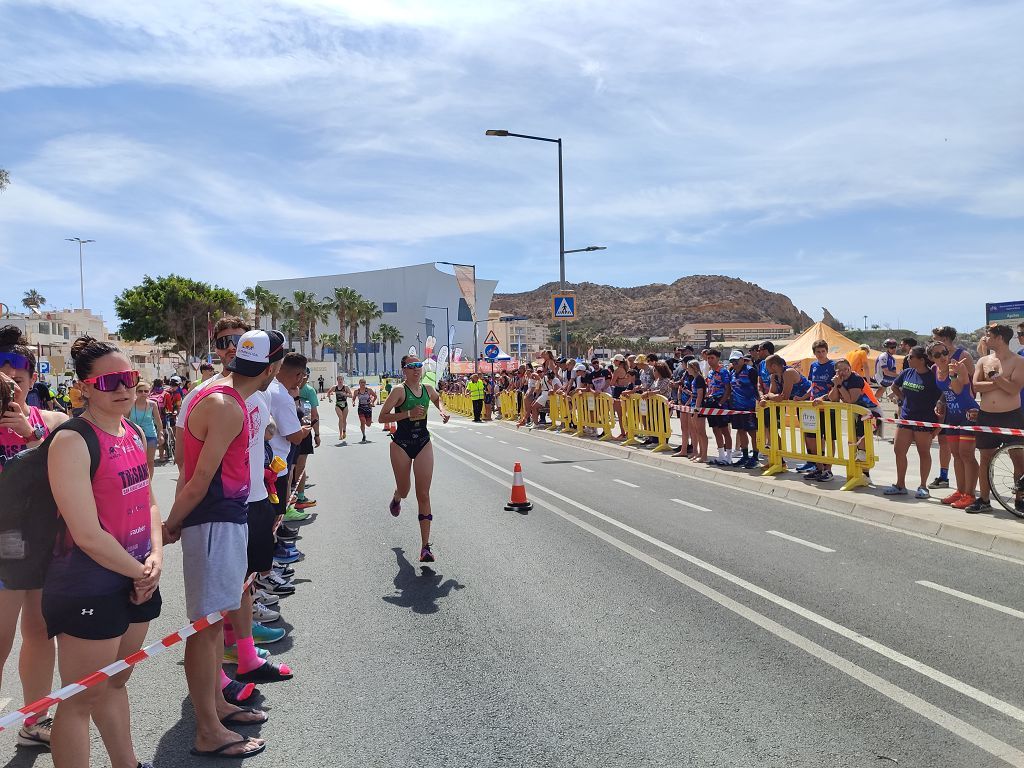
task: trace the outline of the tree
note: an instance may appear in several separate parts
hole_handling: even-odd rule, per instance
[[[8,172],[4,169],[0,167],[0,191],[2,191],[8,187],[10,182],[10,177]]]
[[[342,340],[353,339],[352,332],[353,322],[352,318],[353,310],[363,298],[359,293],[350,287],[335,287],[333,299],[330,299],[331,307],[337,318],[339,326],[339,335]],[[349,352],[347,348],[344,355],[343,367],[347,370],[352,370],[349,361]]]
[[[378,344],[383,351],[382,340],[383,342],[383,337],[379,329],[371,334],[371,343],[373,344],[374,368],[374,375],[378,374]],[[385,356],[385,367],[386,365],[386,354]]]
[[[115,309],[121,321],[118,333],[128,342],[152,338],[158,343],[173,342],[178,353],[192,346],[194,324],[197,319],[239,314],[243,306],[241,298],[231,290],[172,274],[165,277],[145,277],[140,285],[126,289],[115,298]]]
[[[334,361],[337,362],[341,335],[333,333],[325,333],[320,335],[321,351],[321,361],[322,361],[327,347],[330,347],[333,351],[334,357]]]
[[[268,291],[268,294],[264,297],[263,302],[264,313],[269,314],[271,319],[271,330],[277,330],[278,321],[282,314],[283,298],[273,293]]]
[[[291,350],[291,340],[299,333],[299,323],[295,318],[289,317],[282,322],[280,330],[285,335],[286,345]]]
[[[318,340],[317,331],[317,327],[318,323],[326,323],[330,314],[330,304],[329,300],[317,300],[311,302],[307,310],[310,326],[311,352],[310,358],[315,359],[315,346]],[[320,359],[323,360],[323,353],[321,349]]]
[[[395,363],[395,345],[401,342],[403,338],[399,329],[391,324],[380,324],[379,330],[383,343],[390,344],[391,358],[391,364],[390,369],[387,364],[387,357],[385,353],[385,368],[392,372],[396,372]]]
[[[319,301],[314,293],[309,291],[300,290],[293,292],[293,298],[292,305],[294,308],[294,318],[298,324],[298,329],[300,345],[300,352],[305,353],[304,341],[308,336],[310,328],[310,313],[314,305],[318,303]]]
[[[47,302],[46,298],[34,289],[24,292],[24,296],[22,300],[22,305],[27,308],[34,308],[38,310],[41,306],[46,304]]]
[[[253,324],[256,329],[260,328],[261,315],[266,314],[267,306],[267,300],[273,296],[269,290],[261,286],[257,285],[253,287],[248,287],[243,290],[242,295],[246,302],[253,306]]]
[[[364,374],[369,368],[369,360],[370,328],[373,321],[382,317],[382,312],[378,307],[375,302],[364,300],[360,306],[359,318],[364,328],[364,340],[366,345],[364,351]]]

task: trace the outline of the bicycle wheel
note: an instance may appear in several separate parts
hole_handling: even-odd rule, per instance
[[[1003,445],[993,456],[988,471],[990,486],[994,498],[1008,511],[1018,517],[1024,518],[1024,480],[1021,476],[1024,472],[1024,445]]]

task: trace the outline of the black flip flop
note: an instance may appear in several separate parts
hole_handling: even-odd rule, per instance
[[[193,756],[213,758],[230,759],[243,759],[257,755],[263,752],[266,747],[266,743],[262,744],[257,749],[238,754],[228,755],[224,754],[227,750],[238,745],[248,743],[251,739],[245,738],[234,742],[230,742],[214,750],[205,751],[196,749],[195,747],[191,748],[190,752]]]
[[[262,725],[269,721],[269,715],[265,711],[249,707],[242,707],[241,709],[232,713],[220,721],[222,725],[238,727],[241,726]],[[260,714],[264,715],[264,719],[260,720],[249,720],[239,719],[239,717],[247,714]]]
[[[283,673],[279,665],[266,660],[260,667],[245,673],[236,673],[236,679],[241,682],[251,682],[256,683],[285,681],[293,677],[292,673]]]
[[[230,704],[237,706],[244,706],[243,702],[248,700],[259,691],[254,688],[249,697],[243,699],[237,698],[245,687],[245,684],[237,682],[236,680],[232,680],[223,688],[223,693],[226,701]]]

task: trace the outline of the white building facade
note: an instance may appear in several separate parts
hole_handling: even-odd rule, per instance
[[[455,327],[451,349],[462,348],[464,358],[471,359],[474,351],[474,332],[478,341],[478,352],[482,350],[490,304],[498,281],[476,278],[476,316],[481,322],[474,324],[453,274],[441,270],[433,263],[345,274],[259,281],[259,285],[277,295],[290,300],[295,291],[308,291],[323,299],[333,298],[335,287],[349,287],[377,305],[383,315],[369,326],[372,334],[382,323],[398,327],[403,339],[395,348],[396,359],[414,345],[421,353],[428,335],[437,339],[435,351],[445,344],[446,308],[448,322]],[[341,333],[337,317],[332,314],[326,324],[318,323],[317,333]],[[361,327],[358,336],[358,364],[362,365],[364,332]],[[261,326],[269,329],[269,318],[261,318]]]

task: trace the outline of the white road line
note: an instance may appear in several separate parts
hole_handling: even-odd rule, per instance
[[[705,597],[866,686],[1010,765],[1024,768],[1024,752],[894,684],[701,582],[689,576],[543,499],[535,498],[534,504],[546,509]],[[447,449],[439,448],[444,453],[503,486],[507,483],[507,478],[495,475]],[[652,542],[656,540],[594,510],[589,510],[592,515]],[[507,471],[493,463],[475,456],[447,440],[441,441],[506,475]],[[539,490],[587,511],[590,509],[528,480]],[[663,548],[679,551],[661,542]],[[708,569],[726,573],[710,565]],[[687,560],[697,560],[689,555]]]
[[[487,439],[496,439],[491,435],[486,435]]]
[[[553,461],[561,461],[557,458],[549,455],[542,454],[542,457],[548,460]]]
[[[949,688],[1024,724],[1024,710],[859,633],[735,575],[581,503],[531,480],[525,480],[526,484],[615,527],[625,531],[650,544],[826,629]],[[506,475],[500,482],[506,483],[510,471],[471,452],[444,438],[438,438],[439,441]]]
[[[577,465],[571,465],[574,469],[585,472],[589,473],[593,473],[595,471],[594,470],[584,467]]]
[[[616,478],[612,481],[632,488],[638,488],[641,486]]]
[[[711,512],[712,510],[702,506],[683,500],[676,498],[672,498],[671,501],[679,504],[699,511],[706,512]]]
[[[528,452],[530,452],[530,449],[522,446],[517,446],[520,450]]]
[[[789,541],[803,545],[822,552],[830,553],[834,553],[835,550],[815,543],[774,530],[768,530],[767,533]]]
[[[928,581],[917,581],[916,584],[954,596],[1020,619],[1024,619],[1024,611],[1017,610],[985,599]]]

